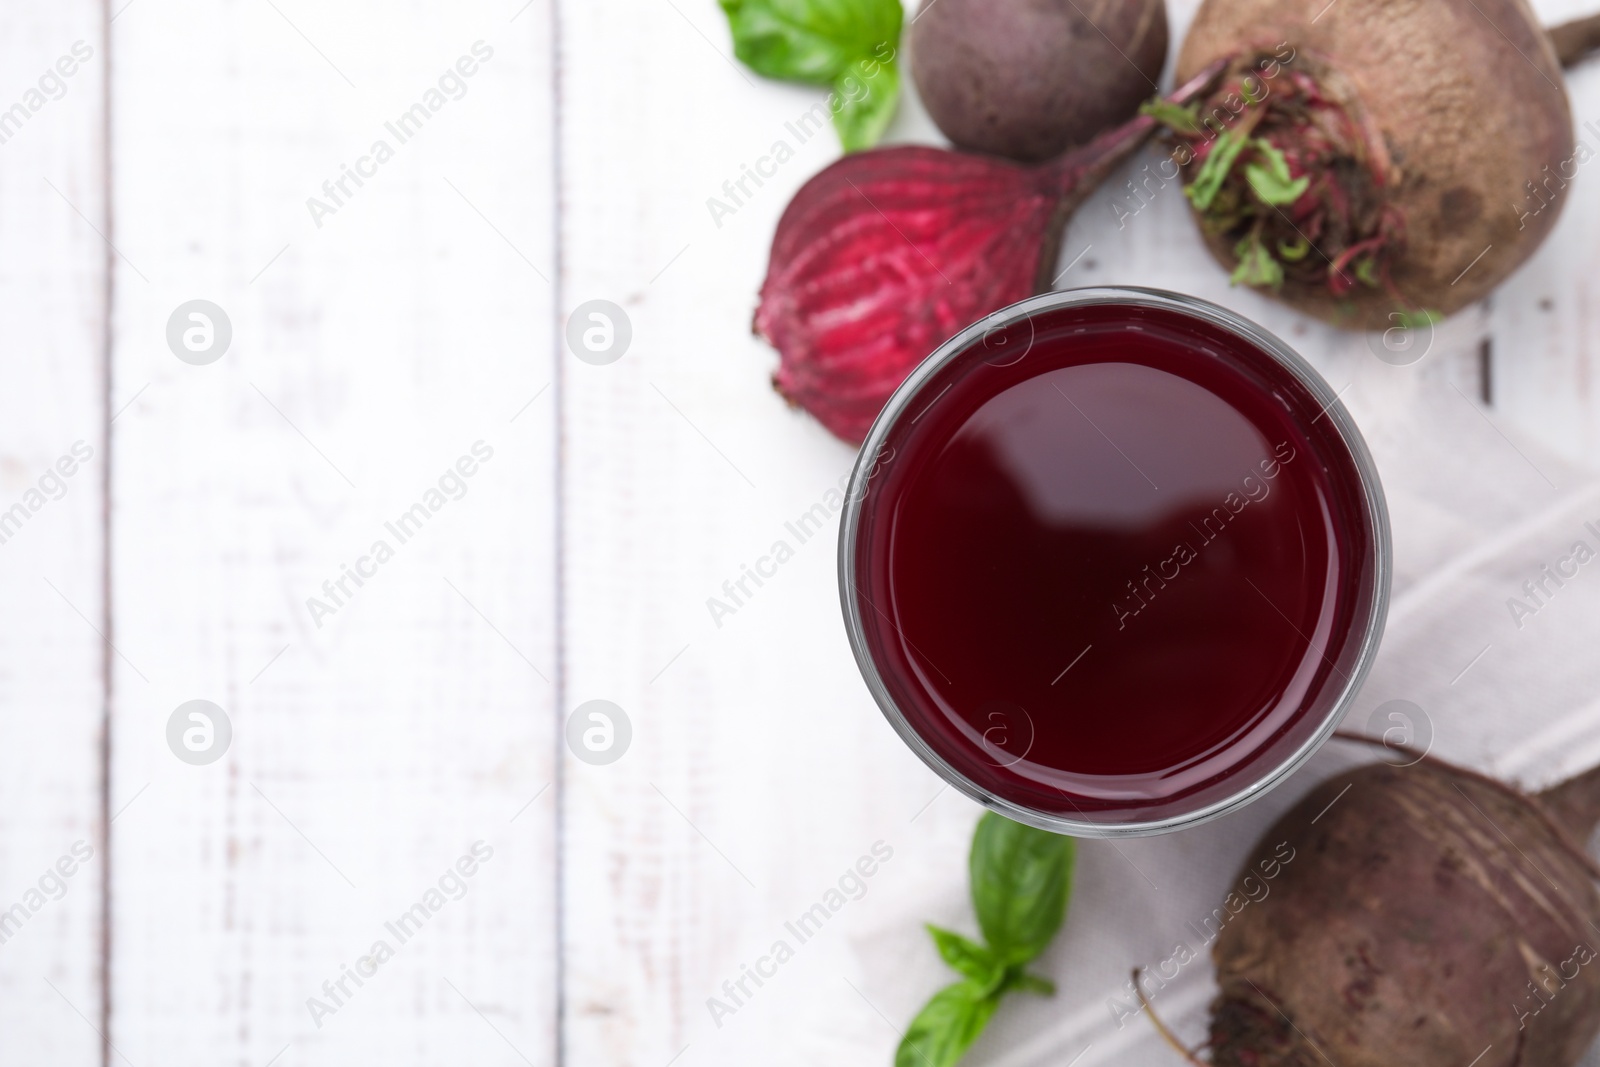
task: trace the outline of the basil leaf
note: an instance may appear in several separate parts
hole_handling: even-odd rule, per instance
[[[977,943],[957,933],[927,924],[927,928],[944,962],[974,983],[986,995],[994,992],[1008,976],[1006,968],[986,946]]]
[[[1228,129],[1218,136],[1194,180],[1184,191],[1197,210],[1204,211],[1210,207],[1246,144],[1246,139],[1238,135],[1234,129]]]
[[[975,832],[969,862],[972,898],[980,929],[996,957],[1008,964],[1026,963],[1042,952],[1061,925],[1066,910],[1074,858],[1073,839],[1018,824],[993,813],[985,813]]]
[[[832,101],[835,127],[847,152],[868,147],[879,139],[894,113],[900,85],[896,56],[904,18],[900,0],[719,0],[730,24],[736,57],[758,73],[771,78],[832,86],[838,98]]]
[[[773,78],[827,84],[843,73],[852,62],[874,55],[893,55],[900,36],[903,14],[899,0],[719,0],[731,24],[736,57],[761,75]]]
[[[883,62],[874,58],[858,59],[834,80],[833,90],[838,96],[838,106],[833,115],[833,121],[844,151],[851,152],[870,147],[881,138],[895,112],[900,86],[898,67],[894,61]]]
[[[1020,968],[1016,968],[1008,973],[1000,988],[1001,994],[1015,990],[1033,993],[1046,996],[1053,996],[1056,991],[1056,984],[1048,979],[1023,972]]]
[[[895,1067],[952,1067],[981,1033],[998,1006],[998,998],[984,993],[970,982],[961,982],[946,987],[934,996],[910,1024],[896,1052]]]
[[[1229,280],[1234,285],[1242,284],[1257,287],[1266,287],[1277,289],[1285,280],[1282,266],[1254,233],[1239,242],[1234,249],[1239,261]]]

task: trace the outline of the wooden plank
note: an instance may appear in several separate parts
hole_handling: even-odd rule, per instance
[[[783,928],[879,839],[899,857],[908,820],[939,787],[880,721],[852,665],[839,621],[831,528],[799,545],[783,525],[835,491],[854,454],[771,392],[772,353],[749,335],[750,317],[775,220],[797,187],[838,153],[831,130],[800,143],[784,126],[822,99],[822,91],[768,83],[731,64],[725,21],[713,2],[638,5],[624,21],[593,4],[563,3],[563,314],[592,298],[613,301],[631,318],[632,344],[620,361],[597,367],[566,356],[564,521],[569,701],[608,698],[627,710],[635,730],[629,753],[606,767],[568,761],[563,841],[566,930],[565,1043],[568,1062],[590,1064],[863,1062],[861,1042],[840,1046],[830,1024],[816,1029],[818,1007],[842,1004],[854,1028],[862,1005],[830,966],[844,944],[836,931],[810,944],[721,1029],[709,1018],[706,1000],[766,953]],[[795,555],[719,628],[705,604],[784,538]],[[719,226],[705,204],[782,138],[796,154]],[[899,858],[884,864],[863,901],[889,900]]]
[[[332,8],[290,0],[224,6],[181,0],[129,6],[116,23],[118,290],[115,366],[119,395],[138,396],[116,424],[114,601],[124,660],[116,664],[114,793],[140,797],[115,826],[113,1040],[132,1063],[553,1063],[555,1055],[554,796],[555,571],[550,16],[545,4],[356,2]],[[216,762],[191,766],[168,748],[169,717],[191,700],[214,701],[231,721],[231,744]],[[191,300],[213,301],[231,322],[231,344],[212,362],[169,348],[169,318]]]
[[[0,232],[0,320],[6,324],[5,386],[0,397],[0,588],[9,607],[0,626],[0,715],[7,743],[0,750],[0,1055],[7,1063],[100,1063],[102,886],[106,868],[101,801],[101,739],[104,717],[105,616],[103,590],[105,440],[105,286],[107,247],[96,231],[105,229],[104,112],[105,63],[101,6],[84,0],[45,5],[10,5],[0,11]]]

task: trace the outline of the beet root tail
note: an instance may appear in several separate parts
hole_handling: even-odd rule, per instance
[[[1571,67],[1600,48],[1600,13],[1550,27],[1547,31],[1561,65],[1565,68]]]
[[[1600,820],[1600,766],[1596,766],[1537,794],[1536,799],[1549,816],[1580,845],[1587,842]]]

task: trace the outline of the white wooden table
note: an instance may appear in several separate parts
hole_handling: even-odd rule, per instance
[[[0,910],[21,906],[0,946],[0,1065],[666,1064],[886,1064],[917,988],[881,1008],[841,970],[855,929],[923,921],[912,902],[933,883],[959,895],[974,807],[939,784],[888,731],[855,671],[839,621],[832,529],[809,541],[720,626],[705,605],[846,474],[853,454],[767,387],[775,357],[748,329],[774,223],[794,190],[838,151],[831,134],[816,137],[720,226],[704,202],[780,138],[820,91],[766,82],[736,67],[714,0],[461,0],[457,3],[277,0],[9,0],[0,6],[0,110],[23,103],[0,143],[0,507],[27,511],[0,546]],[[1488,396],[1490,419],[1578,459],[1600,460],[1600,177],[1582,171],[1553,240],[1491,303],[1452,319],[1413,376],[1418,387]],[[1288,337],[1336,383],[1388,372],[1365,346],[1226,286],[1171,191],[1121,230],[1112,203],[1129,170],[1091,199],[1066,236],[1067,284],[1134,282],[1187,290],[1239,309]],[[720,1028],[704,1005],[876,841],[894,850],[861,900]],[[610,766],[579,762],[563,740],[567,714],[589,699],[614,700],[632,721],[631,748]],[[564,343],[567,315],[594,298],[625,309],[633,340],[617,363],[580,362]],[[168,749],[168,717],[196,698],[224,708],[234,735],[221,760],[189,766]],[[222,307],[233,330],[226,354],[205,366],[178,360],[166,341],[169,316],[196,298]],[[1578,120],[1600,119],[1600,69],[1571,77]],[[895,140],[937,138],[913,100],[892,128]],[[402,542],[386,527],[421,502],[428,518]],[[403,943],[386,927],[420,903]],[[1548,0],[1552,21],[1583,6]]]

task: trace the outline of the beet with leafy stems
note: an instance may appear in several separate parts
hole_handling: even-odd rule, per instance
[[[1594,150],[1576,145],[1562,69],[1600,42],[1600,19],[1587,19],[1546,32],[1521,0],[1205,0],[1179,52],[1178,77],[1223,60],[1230,69],[1218,90],[1183,117],[1172,111],[1164,116],[1180,141],[1186,189],[1210,251],[1242,281],[1339,327],[1383,328],[1406,316],[1440,317],[1482,298],[1525,261],[1548,235],[1568,196],[1571,178]]]

